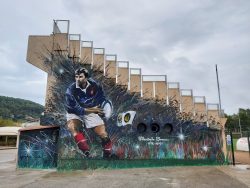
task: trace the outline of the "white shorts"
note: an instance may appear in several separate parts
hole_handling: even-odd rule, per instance
[[[74,119],[77,119],[85,123],[86,128],[92,128],[100,125],[104,125],[104,122],[101,117],[97,114],[93,113],[87,114],[89,115],[79,116],[75,114],[69,114],[67,113],[66,115],[67,121]]]

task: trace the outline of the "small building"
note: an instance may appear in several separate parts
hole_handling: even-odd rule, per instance
[[[13,146],[15,147],[17,143],[18,130],[22,128],[23,127],[0,127],[0,147],[3,146]]]

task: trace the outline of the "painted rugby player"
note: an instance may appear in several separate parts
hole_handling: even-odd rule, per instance
[[[83,132],[79,132],[82,125],[86,125],[86,128],[91,129],[100,137],[102,141],[103,155],[104,158],[108,158],[111,157],[112,143],[105,128],[105,124],[102,118],[104,114],[103,110],[100,107],[102,103],[106,100],[104,93],[101,86],[94,81],[93,79],[89,78],[89,74],[87,69],[83,68],[80,68],[75,71],[75,82],[70,85],[67,89],[66,94],[67,120],[67,124],[68,128],[74,137],[75,141],[79,148],[87,158],[90,154],[90,148],[88,144],[87,139]]]

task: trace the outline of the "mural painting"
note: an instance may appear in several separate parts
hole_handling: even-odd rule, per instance
[[[56,168],[57,166],[57,145],[59,133],[59,127],[53,127],[45,127],[41,129],[22,129],[20,132],[19,141],[17,162],[17,166],[20,168],[38,168],[42,169],[47,168]]]
[[[176,101],[167,105],[164,101],[148,100],[142,99],[137,93],[131,94],[122,86],[117,85],[114,80],[103,76],[103,72],[96,68],[91,69],[89,64],[71,59],[59,54],[50,61],[45,61],[49,66],[53,65],[49,75],[50,81],[54,82],[49,89],[51,96],[46,104],[46,110],[44,115],[41,119],[41,125],[56,125],[60,126],[60,134],[58,142],[58,169],[74,169],[108,167],[116,167],[120,168],[132,166],[144,166],[177,165],[182,160],[181,164],[220,164],[224,162],[224,155],[222,151],[221,131],[208,128],[206,123],[201,123],[189,116],[179,112],[175,105]]]
[[[81,35],[69,34],[69,20],[54,20],[53,34],[46,36],[30,36],[28,46],[27,61],[48,73],[45,110],[39,121],[41,126],[56,126],[60,129],[58,139],[49,139],[52,143],[47,146],[45,134],[40,130],[24,131],[20,136],[18,163],[19,167],[57,168],[59,170],[107,168],[150,167],[172,165],[192,165],[223,164],[225,160],[223,149],[223,125],[219,115],[214,111],[215,117],[206,109],[204,101],[202,110],[193,113],[193,96],[189,94],[188,108],[183,105],[185,101],[180,101],[181,96],[177,96],[180,90],[179,85],[173,85],[173,92],[176,96],[167,95],[166,75],[160,85],[153,82],[152,87],[158,87],[157,92],[147,91],[147,86],[143,89],[142,79],[141,70],[136,75],[137,83],[132,86],[138,89],[131,93],[128,85],[130,68],[128,62],[117,60],[116,55],[105,55],[105,48],[93,48],[93,41],[81,41]],[[51,138],[55,138],[55,134],[47,129],[46,135]],[[59,27],[61,22],[66,23],[65,31]],[[146,96],[155,96],[151,98],[142,97],[140,91]],[[41,158],[40,162],[36,163],[35,157]],[[161,100],[160,93],[165,99]],[[179,111],[182,104],[183,110]]]

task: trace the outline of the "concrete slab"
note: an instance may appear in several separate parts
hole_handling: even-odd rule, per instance
[[[144,187],[149,188],[153,187],[157,188],[166,187],[180,188],[185,187],[195,188],[196,187],[200,188],[221,187],[234,187],[241,188],[250,187],[249,176],[250,178],[250,170],[247,170],[248,166],[239,166],[235,167],[229,166],[209,166],[175,167],[153,168],[146,168],[111,170],[104,169],[76,171],[58,172],[55,170],[15,170],[15,161],[10,162],[4,162],[0,163],[0,187],[37,187],[35,188],[43,187],[60,187],[58,188],[67,187],[80,187],[97,188],[101,187],[106,188],[112,188],[116,187],[127,188],[131,187],[136,188]],[[0,160],[2,155],[0,150]]]
[[[217,168],[226,174],[232,177],[232,178],[236,178],[237,179],[241,182],[249,186],[250,188],[250,165],[238,165],[234,166],[222,166]]]
[[[4,162],[14,161],[16,158],[17,151],[16,147],[15,149],[10,148],[12,149],[7,148],[3,148],[1,149],[0,150],[0,163],[6,163]]]

